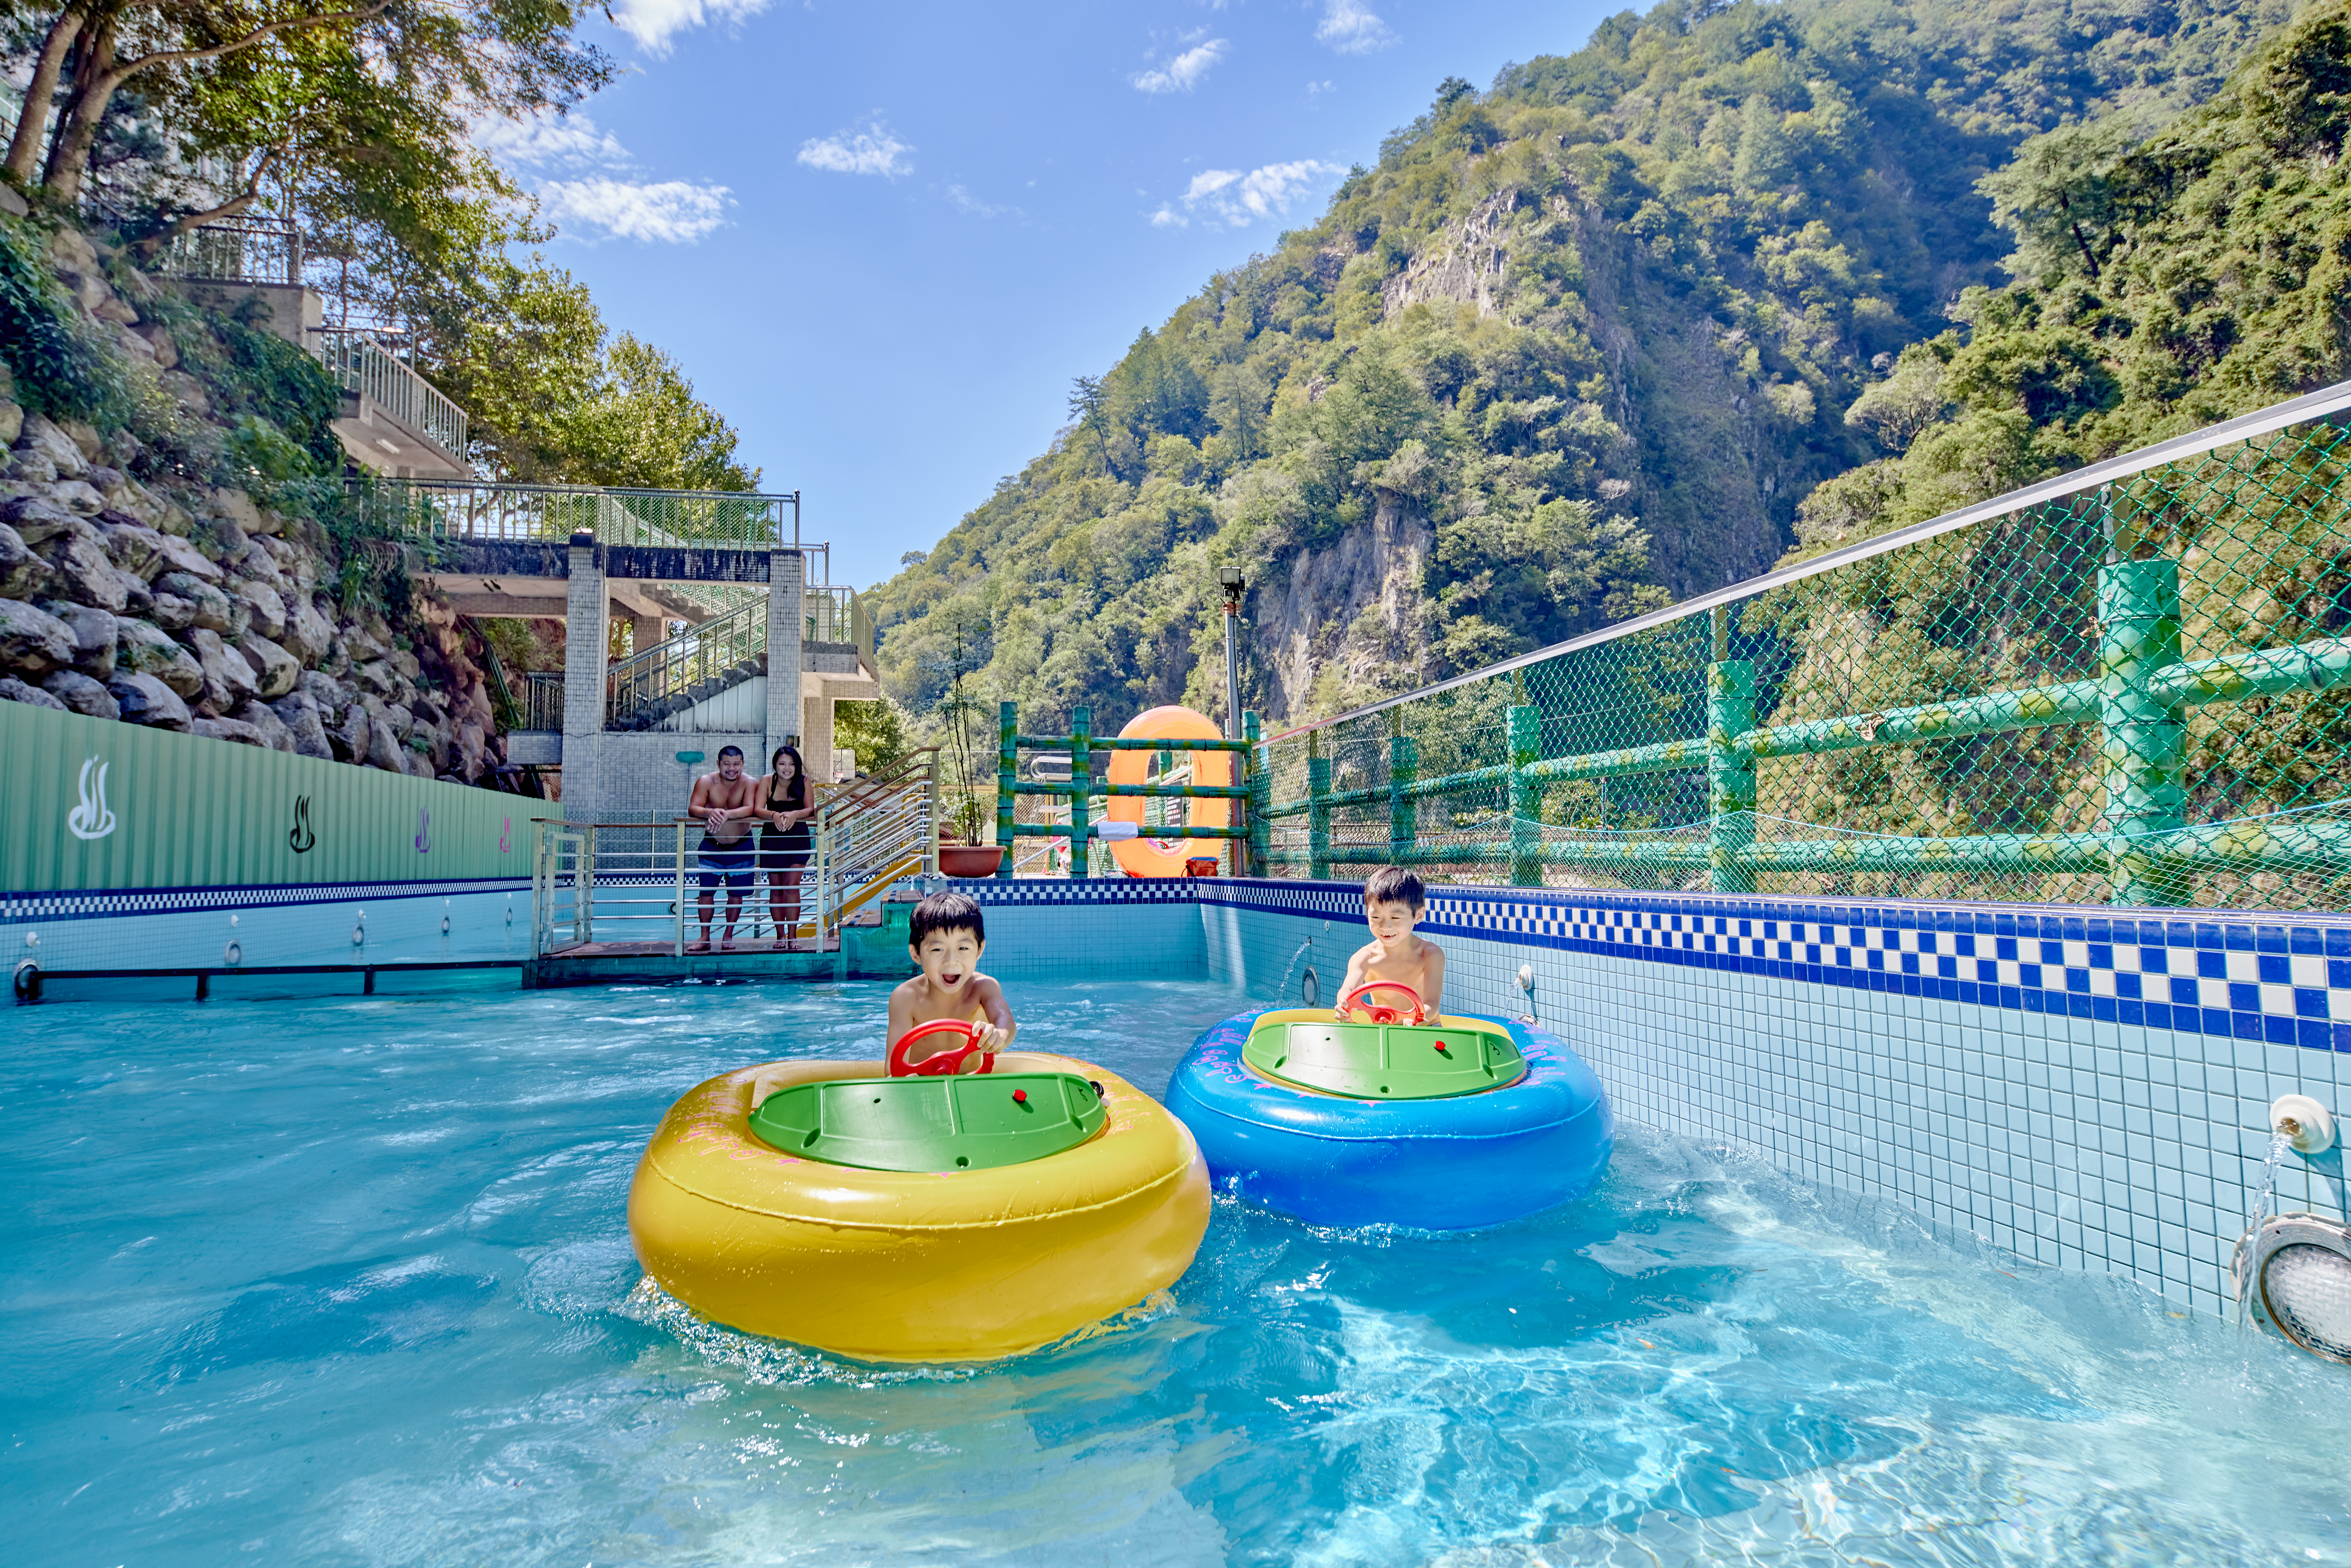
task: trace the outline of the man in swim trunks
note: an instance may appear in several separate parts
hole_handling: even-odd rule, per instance
[[[1365,883],[1363,894],[1366,920],[1374,939],[1352,957],[1339,994],[1343,998],[1358,987],[1374,981],[1395,981],[1416,992],[1427,1019],[1438,1016],[1445,977],[1445,957],[1441,949],[1416,934],[1415,927],[1425,913],[1426,898],[1423,882],[1406,868],[1381,867]],[[1397,993],[1374,991],[1357,1005],[1397,1006],[1403,999]]]
[[[892,1044],[921,1023],[950,1019],[985,1025],[979,1043],[987,1053],[1009,1050],[1018,1027],[998,982],[976,970],[985,946],[984,918],[979,904],[967,894],[950,892],[933,894],[917,903],[910,915],[910,956],[922,971],[895,988],[889,999],[886,1036]],[[959,1043],[949,1034],[916,1042],[923,1054],[910,1056],[910,1061],[921,1061],[936,1050],[956,1050]],[[976,1067],[978,1056],[967,1060]]]
[[[698,850],[700,938],[689,950],[709,952],[716,889],[723,880],[727,887],[727,906],[721,950],[733,950],[736,924],[753,881],[756,859],[751,832],[757,810],[753,781],[744,776],[745,757],[738,746],[727,745],[718,754],[718,772],[696,779],[693,788],[688,815],[702,821],[705,832]]]

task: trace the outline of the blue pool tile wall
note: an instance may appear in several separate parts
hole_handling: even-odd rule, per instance
[[[2339,1109],[2351,1093],[2351,920],[1917,903],[1793,902],[1751,896],[1434,889],[1423,929],[1447,950],[1447,1005],[1467,1011],[1537,1015],[1583,1052],[1606,1082],[1620,1113],[1693,1138],[1755,1150],[1805,1178],[1903,1202],[1934,1226],[1977,1234],[2031,1263],[2125,1273],[2189,1311],[2231,1313],[2227,1260],[2260,1186],[2271,1100],[2298,1091]],[[1358,883],[1215,881],[1194,883],[1033,883],[981,897],[991,905],[991,949],[1016,929],[1086,973],[1162,940],[1172,963],[1185,947],[1163,933],[1129,944],[1107,903],[1189,897],[1198,911],[1197,960],[1211,976],[1269,1001],[1332,1000],[1349,957],[1366,939]],[[2290,1155],[2278,1180],[2282,1207],[2342,1215],[2346,1206],[2340,1150],[2310,1160]]]
[[[524,957],[528,950],[530,890],[528,879],[266,888],[162,889],[109,893],[17,894],[0,898],[0,952],[10,968],[29,956],[47,970],[129,967],[188,967],[226,964],[232,942],[244,966]]]

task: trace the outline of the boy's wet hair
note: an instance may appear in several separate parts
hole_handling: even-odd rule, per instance
[[[939,931],[970,930],[977,943],[985,944],[984,919],[980,904],[967,894],[956,892],[944,892],[926,896],[915,904],[910,918],[910,946],[919,949],[927,936]]]
[[[1416,912],[1425,908],[1425,889],[1421,879],[1408,869],[1387,865],[1374,872],[1364,883],[1363,897],[1366,905],[1390,902],[1402,902]]]

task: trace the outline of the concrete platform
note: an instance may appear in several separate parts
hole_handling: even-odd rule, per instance
[[[659,984],[684,981],[752,981],[903,978],[912,970],[906,955],[907,904],[884,905],[879,925],[845,926],[838,937],[827,939],[823,951],[775,952],[769,941],[740,942],[736,950],[675,955],[672,943],[615,942],[584,944],[523,962],[520,985],[524,989],[614,984]]]

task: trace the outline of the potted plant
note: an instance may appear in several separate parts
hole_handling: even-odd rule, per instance
[[[1002,862],[1003,846],[978,843],[979,830],[989,815],[977,792],[973,738],[974,718],[977,706],[966,690],[971,664],[965,622],[959,616],[955,623],[956,642],[949,691],[938,706],[947,721],[946,757],[951,799],[945,810],[938,862],[943,874],[952,877],[975,878],[995,876]],[[958,843],[945,837],[951,831]]]

